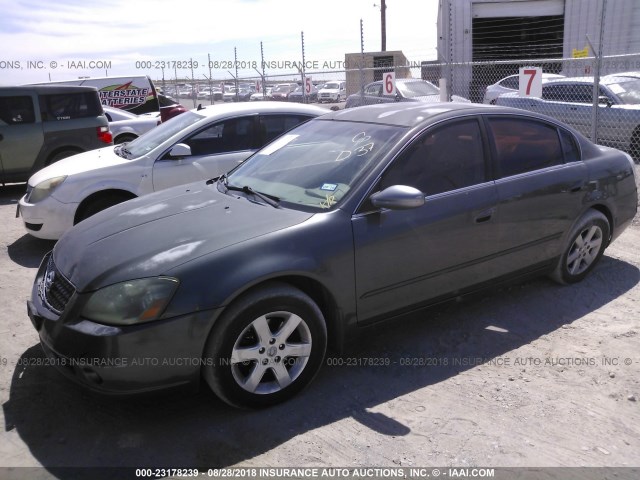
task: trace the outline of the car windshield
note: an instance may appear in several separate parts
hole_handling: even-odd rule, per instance
[[[339,89],[339,84],[337,83],[327,83],[321,88],[328,89]]]
[[[403,95],[405,97],[410,98],[431,95],[439,95],[440,91],[437,87],[430,83],[425,81],[418,81],[414,82],[397,82],[396,87]]]
[[[615,94],[621,99],[624,104],[640,104],[640,79],[629,77],[615,77],[612,82],[606,84],[611,90]]]
[[[324,120],[318,120],[303,124],[265,147],[229,174],[227,181],[230,187],[237,189],[247,186],[254,190],[278,199],[282,205],[307,211],[315,211],[336,208],[347,194],[367,172],[371,170],[389,150],[406,130],[402,127],[365,123]]]
[[[290,86],[288,85],[279,85],[273,88],[274,93],[275,92],[288,91],[290,90]]]
[[[191,111],[188,111],[174,117],[147,132],[126,145],[127,158],[138,158],[146,154],[157,147],[172,136],[204,118],[203,116]]]

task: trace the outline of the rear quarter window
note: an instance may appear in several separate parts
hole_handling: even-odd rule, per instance
[[[39,98],[41,113],[43,121],[61,121],[81,118],[94,117],[103,114],[102,106],[101,106],[97,92],[80,92],[82,93],[56,94],[41,95]]]
[[[578,147],[574,138],[570,133],[563,129],[559,129],[565,163],[573,162],[581,160],[580,153]]]

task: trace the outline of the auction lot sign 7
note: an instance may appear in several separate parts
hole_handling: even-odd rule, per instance
[[[522,97],[532,97],[541,98],[542,94],[542,68],[538,67],[521,67],[519,70],[519,95]]]

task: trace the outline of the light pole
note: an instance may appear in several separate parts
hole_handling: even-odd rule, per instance
[[[381,0],[380,8],[381,14],[381,51],[386,51],[386,0]],[[374,8],[378,6],[377,4],[374,4]]]

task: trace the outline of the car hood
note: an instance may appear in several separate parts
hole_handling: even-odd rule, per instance
[[[99,168],[109,167],[121,164],[131,163],[131,161],[114,154],[114,145],[82,153],[60,160],[40,170],[30,177],[28,184],[33,187],[45,180],[59,176],[66,175],[68,176],[81,173]]]
[[[89,291],[122,281],[165,274],[169,270],[193,259],[257,237],[300,224],[310,218],[313,214],[254,203],[243,196],[224,194],[218,191],[217,186],[199,182],[165,190],[123,203],[99,213],[78,224],[65,233],[54,248],[54,260],[61,273],[81,292]]]

